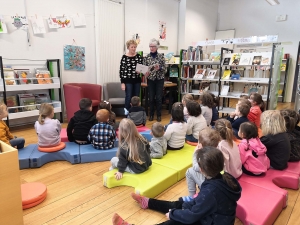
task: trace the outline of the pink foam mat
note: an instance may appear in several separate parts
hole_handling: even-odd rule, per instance
[[[62,128],[61,131],[60,135],[61,139],[61,142],[70,142],[68,140],[66,128]]]
[[[298,174],[300,177],[300,162],[288,162],[288,167],[283,171],[286,171],[292,173]]]

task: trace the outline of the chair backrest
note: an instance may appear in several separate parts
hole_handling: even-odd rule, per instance
[[[67,116],[68,122],[73,117],[75,112],[79,110],[79,102],[81,98],[83,98],[82,88],[75,84],[71,83],[67,83],[63,85],[64,92],[65,102]]]
[[[106,83],[103,85],[104,95],[104,100],[109,100],[111,98],[125,98],[125,90],[124,92],[121,88],[121,83],[119,82],[109,82],[111,83]]]

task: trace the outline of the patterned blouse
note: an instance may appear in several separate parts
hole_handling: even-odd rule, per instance
[[[166,73],[166,69],[165,60],[163,54],[157,53],[151,54],[151,53],[144,57],[143,65],[150,66],[150,73],[148,77],[149,80],[159,80],[164,79],[165,73]],[[151,65],[156,65],[154,64],[158,64],[160,65],[160,69],[156,71],[157,70],[151,69]],[[155,57],[151,56],[154,55],[155,55]]]
[[[142,64],[142,56],[138,54],[134,55],[136,56],[131,57],[124,55],[122,57],[120,64],[120,69],[119,71],[121,83],[140,83],[141,81],[140,75],[136,73],[136,67],[137,63]]]

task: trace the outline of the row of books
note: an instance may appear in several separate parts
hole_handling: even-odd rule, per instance
[[[203,53],[202,46],[197,46],[195,49],[193,46],[189,46],[187,50],[182,50],[182,60],[185,61],[203,61]],[[215,62],[220,61],[221,55],[221,53],[219,52],[213,52],[208,55],[209,54],[204,54],[208,56],[205,56],[209,58],[205,59],[209,61],[213,61]]]
[[[11,85],[30,84],[46,84],[53,83],[50,72],[46,69],[44,68],[35,70],[35,75],[32,74],[29,69],[21,69],[3,68],[5,83],[7,85]]]
[[[181,92],[184,93],[193,93],[198,94],[207,91],[218,92],[219,88],[219,86],[217,83],[205,82],[207,81],[202,82],[198,82],[192,83],[193,82],[188,82],[185,80],[184,79],[181,83]]]
[[[249,96],[252,93],[258,93],[261,95],[267,95],[268,91],[268,86],[255,84],[251,85],[246,84],[241,92],[241,90],[234,90],[233,85],[231,85],[223,84],[221,90],[220,95],[223,96],[227,96],[230,91],[232,95],[236,97],[240,97],[241,95],[245,95]]]
[[[25,111],[30,111],[34,110],[39,109],[39,104],[46,103],[50,103],[52,102],[48,93],[33,94],[31,93],[29,94],[20,94],[8,96],[6,96],[6,100],[9,113],[13,113]],[[4,101],[3,97],[4,96],[0,97],[0,102],[3,103]],[[16,108],[10,108],[13,107],[19,107],[17,106],[22,106],[24,107]]]
[[[222,64],[223,65],[237,66],[238,65],[250,65],[259,66],[257,65],[266,66],[270,66],[271,62],[271,52],[265,52],[263,53],[228,53],[224,54],[224,58]]]

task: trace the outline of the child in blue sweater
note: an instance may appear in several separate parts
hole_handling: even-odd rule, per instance
[[[229,117],[227,118],[230,122],[232,126],[233,133],[236,138],[241,139],[238,135],[238,132],[241,124],[245,122],[249,122],[248,118],[247,117],[250,111],[250,109],[249,105],[241,103],[242,104],[237,104],[236,111],[231,113]]]
[[[159,224],[165,225],[204,224],[229,225],[234,224],[237,202],[241,195],[241,187],[235,178],[229,174],[223,171],[224,163],[224,158],[221,151],[213,147],[205,147],[198,152],[197,157],[201,171],[205,175],[206,179],[201,186],[201,191],[196,198],[189,202],[178,201],[172,202],[148,198],[132,193],[133,199],[138,202],[141,208],[145,209],[147,208],[161,212],[165,214],[168,220]],[[115,214],[112,219],[113,225],[130,225],[117,214]]]

